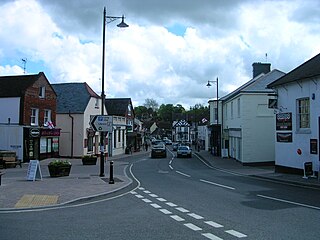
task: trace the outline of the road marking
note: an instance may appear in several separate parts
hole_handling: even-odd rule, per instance
[[[190,211],[181,207],[177,207],[179,208],[177,208],[175,209],[181,212],[184,213],[190,212]]]
[[[137,194],[137,192],[133,191],[129,192],[132,194]]]
[[[220,224],[212,221],[205,221],[205,223],[213,227],[217,228],[221,228],[224,226]]]
[[[145,188],[141,187],[137,188],[140,190],[145,190]]]
[[[185,226],[192,230],[196,231],[200,231],[203,229],[191,223],[186,223],[188,224],[184,224]]]
[[[151,206],[158,209],[159,208],[161,208],[161,206],[157,204],[153,203],[154,204],[150,204]]]
[[[152,201],[148,199],[145,198],[141,200],[145,202],[147,203],[151,203]]]
[[[166,209],[160,209],[158,210],[167,215],[169,214],[172,214],[172,212],[171,212]]]
[[[171,202],[169,202],[165,203],[171,207],[177,207],[177,205]]]
[[[144,193],[148,194],[152,193],[150,191],[146,190],[145,189]]]
[[[189,213],[188,215],[198,220],[203,219],[203,217],[194,213]]]
[[[155,194],[149,194],[149,196],[156,198],[159,196]]]
[[[320,210],[320,207],[318,207],[310,205],[299,203],[291,201],[281,199],[267,196],[263,195],[259,195],[259,194],[256,196],[260,197],[276,201],[287,203],[299,206],[313,209]]]
[[[158,201],[162,202],[166,202],[167,200],[163,198],[157,198]]]
[[[217,186],[233,190],[235,190],[235,188],[228,186],[212,182],[206,180],[200,179],[200,181],[206,183]]]
[[[239,238],[243,238],[248,236],[246,235],[241,233],[234,230],[228,230],[224,232],[228,233],[229,233],[229,234]]]
[[[178,171],[175,172],[177,173],[184,176],[188,177],[192,177],[191,176],[185,173]]]
[[[170,164],[169,167],[172,171],[173,169],[173,168]]]
[[[223,240],[223,239],[218,237],[213,234],[209,233],[206,233],[202,234],[203,236],[209,239],[214,240]]]
[[[170,217],[179,222],[185,221],[186,220],[176,215],[171,215]]]
[[[134,196],[138,197],[136,198],[144,198],[144,196],[138,194]]]

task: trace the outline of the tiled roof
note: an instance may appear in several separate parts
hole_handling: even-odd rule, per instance
[[[285,73],[276,69],[275,69],[270,72],[266,74],[261,74],[254,78],[249,81],[234,91],[221,98],[220,100],[224,101],[229,99],[241,93],[264,93],[273,92],[273,90],[272,89],[268,89],[267,86],[268,84],[285,75]]]
[[[60,84],[51,84],[57,95],[57,112],[58,114],[71,113],[84,113],[87,106],[91,97],[100,98],[86,83],[62,83]]]
[[[268,88],[271,88],[275,86],[284,84],[299,80],[304,80],[320,76],[320,54],[319,54],[304,63],[291,71],[282,77],[268,85]]]
[[[125,116],[128,108],[128,105],[131,104],[131,99],[129,98],[114,98],[110,99],[105,99],[105,104],[108,115]]]
[[[38,74],[26,75],[22,75],[4,76],[0,76],[0,97],[19,97],[23,96],[27,88],[31,86],[39,79],[42,74],[45,78],[45,76],[43,72],[39,72]]]

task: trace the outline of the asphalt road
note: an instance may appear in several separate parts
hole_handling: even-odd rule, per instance
[[[189,158],[173,158],[170,153],[166,159],[156,159],[136,157],[132,158],[128,174],[132,174],[136,180],[133,185],[116,194],[54,209],[46,209],[28,212],[0,214],[0,239],[98,239],[245,239],[319,239],[320,233],[318,225],[320,221],[320,191],[315,189],[288,185],[235,174],[210,168],[201,162],[197,157]]]

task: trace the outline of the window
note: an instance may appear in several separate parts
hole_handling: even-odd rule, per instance
[[[95,101],[95,108],[98,109],[99,109],[99,99],[96,98]]]
[[[233,119],[233,102],[231,102],[231,119]]]
[[[131,104],[129,104],[128,107],[128,116],[131,116]]]
[[[297,113],[298,128],[310,128],[310,105],[309,98],[305,98],[301,99],[298,99],[297,102]]]
[[[51,121],[51,110],[45,110],[44,113],[44,123],[46,123],[50,121]]]
[[[39,90],[39,98],[45,98],[45,87],[40,87]]]
[[[38,126],[38,119],[39,113],[39,109],[32,108],[31,110],[31,114],[30,125],[34,126]]]

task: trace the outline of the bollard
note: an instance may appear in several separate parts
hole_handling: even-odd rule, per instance
[[[109,184],[114,184],[113,171],[113,161],[110,161],[110,173],[109,180]]]

